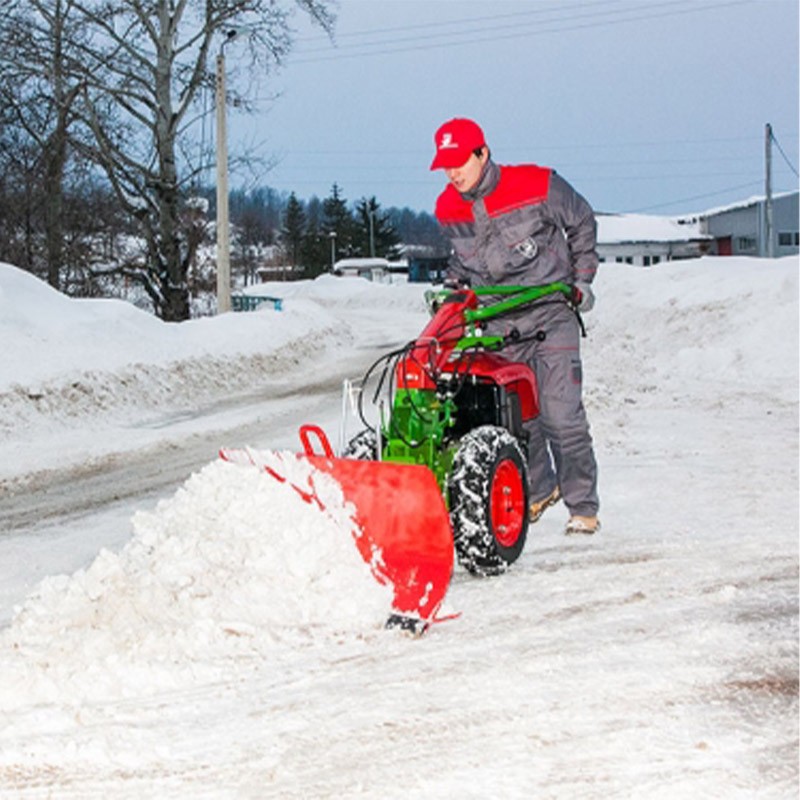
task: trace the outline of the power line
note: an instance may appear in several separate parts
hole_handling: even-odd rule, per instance
[[[735,142],[748,143],[762,142],[761,137],[749,135],[734,137],[710,137],[695,139],[655,139],[606,142],[595,142],[583,143],[579,142],[555,144],[542,143],[536,144],[537,151],[612,149],[636,147],[656,147],[676,145],[712,145]],[[292,148],[293,154],[335,156],[342,155],[377,155],[381,156],[392,155],[428,155],[428,149],[418,148],[400,149],[393,147],[384,149],[345,148],[303,149]],[[510,145],[506,142],[496,146],[506,149],[516,145]],[[525,146],[530,148],[530,142],[526,142]],[[705,160],[701,158],[689,160]],[[650,159],[647,163],[654,163]]]
[[[627,213],[639,213],[666,207],[696,200],[717,196],[731,192],[762,185],[760,180],[747,183],[729,187],[718,191],[676,199],[674,200],[632,210]]]
[[[512,14],[464,19],[460,18],[452,21],[435,21],[435,31],[431,32],[431,25],[413,25],[387,30],[402,33],[410,32],[421,28],[429,33],[398,38],[380,39],[380,30],[361,33],[365,36],[379,34],[375,40],[353,43],[351,47],[382,47],[410,42],[418,43],[423,40],[439,40],[444,37],[448,38],[504,31],[511,29],[521,33],[521,28],[527,29],[535,25],[565,22],[596,17],[604,17],[618,13],[613,10],[605,10],[585,13],[584,8],[595,6],[608,6],[609,2],[602,0],[599,2],[574,4],[557,8],[531,11]],[[547,19],[536,19],[508,24],[495,24],[502,19],[523,17],[528,18],[550,13],[560,14],[574,9],[580,9],[582,13]],[[449,32],[442,29],[453,26],[474,25],[487,22],[494,23],[489,25],[482,24],[474,29],[467,28]],[[687,0],[668,0],[654,4],[656,7],[686,4]],[[323,46],[302,51],[304,55],[309,53],[330,52],[330,46]],[[622,8],[619,12],[624,13],[629,10]],[[610,0],[613,4],[621,0]]]
[[[458,19],[437,21],[436,25],[439,30],[443,28],[466,24],[471,25],[488,21],[493,22],[503,19],[527,18],[547,13],[551,11],[562,12],[577,8],[582,9],[594,6],[600,6],[623,2],[625,0],[596,0],[592,2],[586,2],[582,1],[570,4],[558,3],[552,8],[475,17],[459,17]],[[340,34],[336,34],[342,38],[348,38],[378,35],[390,33],[402,33],[421,29],[427,31],[431,30],[431,23],[420,23],[418,24],[397,26],[389,28],[377,28]],[[299,42],[309,41],[315,43],[323,43],[330,40],[327,36],[316,35],[307,37],[299,37],[294,41]]]
[[[762,141],[761,137],[749,135],[734,137],[709,137],[697,139],[657,139],[632,141],[596,142],[584,144],[578,143],[571,143],[555,145],[543,144],[537,145],[537,149],[556,150],[565,149],[569,150],[578,149],[614,149],[634,147],[659,147],[665,145],[701,145],[738,142],[745,143],[753,143]]]
[[[571,177],[579,174],[581,183],[602,181],[631,182],[640,181],[663,182],[678,180],[716,178],[751,177],[756,170],[704,172],[695,171],[665,174],[661,173],[649,174],[624,174],[617,172],[602,174],[592,174],[584,170],[574,170],[569,164],[559,165],[558,172],[568,169],[572,170]],[[359,163],[352,164],[337,162],[337,168],[345,169],[351,174],[387,176],[391,174],[406,174],[408,169],[401,167],[388,169],[384,166],[378,165],[366,165]],[[284,170],[289,170],[299,174],[319,171],[319,165],[299,164],[284,164]]]
[[[530,17],[548,13],[552,11],[568,11],[574,8],[587,8],[593,6],[605,6],[615,3],[625,2],[625,0],[594,0],[594,2],[581,2],[566,4],[559,2],[554,4],[552,8],[539,8],[532,11],[517,11],[505,14],[494,14],[477,17],[459,17],[458,19],[437,21],[436,25],[438,29],[460,25],[471,25],[483,22],[495,22],[501,19],[516,19],[520,17]],[[423,22],[413,25],[400,25],[390,28],[373,28],[341,34],[341,38],[350,38],[358,36],[372,36],[376,34],[393,33],[404,33],[408,31],[424,30],[429,31],[432,23]],[[328,41],[328,36],[317,35],[313,36],[300,37],[294,40],[300,42],[309,41],[316,43]]]
[[[779,142],[774,134],[774,130],[771,130],[771,136],[772,140],[783,157],[785,161],[789,167],[795,175],[795,176],[800,177],[797,170],[789,160]]]
[[[448,34],[446,39],[441,39],[442,34],[436,33],[426,37],[413,37],[412,41],[418,41],[422,38],[435,39],[431,44],[391,47],[392,44],[401,44],[404,40],[362,43],[356,47],[383,48],[379,50],[350,52],[343,52],[317,57],[292,59],[293,64],[312,63],[352,58],[413,52],[435,48],[439,49],[468,44],[474,44],[588,29],[639,21],[657,19],[752,3],[754,0],[727,0],[699,5],[697,0],[692,0],[690,6],[654,14],[650,13],[621,17],[622,12],[626,14],[636,9],[623,9],[618,12],[600,12],[576,15],[556,21],[562,22],[591,17],[616,15],[617,19],[601,20],[587,23],[542,29],[519,31],[520,26],[514,26],[516,32],[504,35],[482,36],[475,38],[463,38],[458,41],[453,41],[453,36],[470,36],[473,31],[462,33]],[[672,0],[657,6],[675,5],[683,0]]]
[[[580,178],[581,182],[592,181],[657,181],[664,182],[672,180],[681,180],[705,178],[720,178],[743,177],[752,175],[752,171],[733,172],[729,171],[722,172],[702,172],[659,174],[650,174],[644,175],[640,174],[630,175],[611,174],[599,175],[589,175],[583,172]]]

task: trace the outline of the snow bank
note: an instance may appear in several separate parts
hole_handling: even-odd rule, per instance
[[[123,301],[66,298],[27,272],[0,263],[0,338],[4,345],[0,353],[0,437],[44,420],[70,423],[118,411],[134,417],[167,405],[171,409],[191,407],[224,394],[247,390],[294,365],[352,341],[352,331],[313,301],[299,299],[280,313],[266,308],[255,312],[194,320],[179,324],[165,323]]]
[[[413,311],[425,311],[423,290],[429,287],[418,284],[401,283],[393,284],[374,282],[358,277],[340,277],[325,275],[312,281],[280,282],[269,282],[247,288],[248,294],[280,297],[286,299],[305,298],[330,308],[363,308],[368,305]]]
[[[154,511],[134,516],[134,537],[118,555],[104,549],[85,571],[46,579],[18,610],[12,625],[0,636],[0,710],[7,711],[22,703],[54,702],[70,705],[151,694],[225,676],[254,657],[267,658],[281,648],[294,648],[337,635],[352,636],[383,625],[392,601],[389,590],[375,582],[352,541],[358,529],[334,479],[293,458],[296,465],[294,479],[302,485],[311,474],[326,511],[306,502],[286,483],[281,483],[257,468],[217,461],[192,476],[173,497],[160,503]],[[269,463],[270,453],[259,454]]]
[[[682,400],[697,398],[706,403],[715,393],[708,388],[716,384],[738,391],[765,395],[765,402],[797,402],[798,325],[798,262],[796,256],[773,260],[708,257],[703,259],[669,263],[652,269],[633,268],[611,264],[602,265],[597,278],[598,311],[586,317],[591,330],[586,349],[591,376],[587,383],[590,393],[595,380],[607,386],[626,387],[627,392],[673,394]]]
[[[123,301],[66,298],[32,275],[7,264],[0,264],[0,440],[26,454],[30,440],[47,436],[63,442],[63,432],[91,426],[93,430],[107,428],[109,442],[119,438],[113,431],[115,420],[124,417],[126,425],[148,425],[167,410],[171,416],[189,414],[225,399],[261,391],[290,371],[312,371],[316,364],[373,336],[363,319],[364,310],[372,310],[376,327],[386,323],[386,313],[424,312],[423,289],[420,285],[385,286],[358,279],[339,279],[326,276],[314,281],[262,284],[252,290],[286,299],[280,312],[266,305],[254,312],[229,314],[176,324],[163,322]],[[354,310],[361,312],[359,328],[350,321]],[[7,474],[14,474],[11,462],[1,468]]]

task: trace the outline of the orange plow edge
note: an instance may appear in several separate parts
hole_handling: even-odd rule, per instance
[[[354,537],[357,548],[378,582],[391,585],[393,592],[392,608],[386,627],[396,627],[420,636],[435,619],[445,597],[453,571],[454,560],[453,537],[448,513],[433,473],[425,466],[335,458],[326,445],[326,455],[306,454],[296,455],[297,459],[306,460],[315,468],[331,476],[341,487],[343,496],[355,509],[354,517],[362,535]],[[220,454],[224,460],[257,465],[282,482],[286,482],[308,502],[316,504],[324,511],[324,506],[311,482],[300,486],[287,476],[292,470],[283,471],[273,458],[268,464],[260,460],[254,451],[221,449]],[[306,451],[310,449],[304,436]]]

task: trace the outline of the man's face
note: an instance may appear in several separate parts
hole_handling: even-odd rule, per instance
[[[484,147],[481,151],[481,155],[477,156],[472,153],[466,163],[460,167],[445,169],[445,173],[449,181],[460,193],[464,193],[468,192],[475,187],[479,179],[484,166],[488,158],[488,150]]]

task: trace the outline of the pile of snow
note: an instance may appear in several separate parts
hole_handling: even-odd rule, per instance
[[[772,402],[797,402],[798,322],[798,274],[796,257],[771,260],[707,257],[644,269],[607,263],[598,273],[597,288],[601,313],[587,319],[591,329],[586,347],[592,376],[587,383],[590,393],[595,380],[612,386],[641,388],[653,392],[676,392],[683,403],[687,397],[715,397],[709,386],[718,384],[728,390],[762,394]]]
[[[121,300],[68,299],[28,273],[0,263],[0,364],[0,437],[18,432],[20,428],[51,417],[63,423],[123,410],[133,416],[167,405],[175,409],[218,397],[223,391],[245,390],[268,373],[275,373],[316,352],[352,341],[352,333],[317,304],[299,299],[280,313],[269,311],[198,319],[178,325],[165,323]]]
[[[424,309],[423,290],[430,287],[419,284],[375,282],[359,277],[325,275],[312,281],[280,282],[268,282],[247,287],[247,294],[258,296],[270,296],[293,299],[301,297],[315,302],[329,309],[364,308],[367,304],[387,309],[418,310]]]
[[[375,581],[352,541],[360,532],[335,480],[286,454],[294,465],[291,481],[306,486],[310,478],[325,510],[302,499],[289,483],[277,481],[262,469],[217,461],[191,477],[173,498],[161,502],[153,512],[139,512],[134,519],[134,536],[118,555],[103,549],[86,571],[46,579],[17,611],[13,624],[0,637],[0,710],[7,712],[21,704],[58,701],[69,705],[150,694],[229,675],[236,662],[269,657],[276,647],[297,647],[346,632],[351,636],[381,627],[390,609],[391,593]],[[259,458],[286,472],[278,454],[262,453]]]
[[[265,308],[257,313],[224,315],[217,318],[203,318],[180,324],[165,323],[122,300],[75,299],[64,296],[30,274],[6,264],[0,264],[0,336],[5,345],[0,353],[0,392],[5,393],[18,386],[33,395],[45,384],[75,382],[82,374],[123,373],[135,381],[137,368],[172,367],[197,360],[226,359],[276,352],[293,339],[315,336],[321,341],[339,327],[333,317],[315,304],[299,300],[278,313]]]
[[[379,336],[401,317],[425,316],[422,284],[386,286],[359,279],[343,279],[325,276],[313,281],[277,282],[252,287],[252,291],[285,299],[279,312],[266,303],[253,312],[233,313],[176,324],[163,322],[121,300],[69,299],[28,273],[6,264],[0,264],[0,444],[14,452],[13,459],[0,459],[0,479],[13,478],[22,470],[58,468],[53,449],[78,460],[143,446],[142,428],[166,426],[171,420],[191,418],[204,409],[242,397],[270,394],[271,387],[291,374],[312,374],[344,353]],[[105,446],[97,434],[104,433]]]
[[[266,304],[255,312],[196,319],[180,324],[165,323],[121,300],[74,299],[66,297],[28,273],[6,264],[0,266],[0,438],[48,418],[74,424],[77,420],[122,412],[134,417],[168,405],[173,410],[212,401],[224,393],[241,392],[262,384],[265,378],[310,363],[354,342],[359,333],[343,318],[327,311],[325,306],[334,305],[425,311],[420,285],[394,287],[372,284],[362,279],[338,279],[327,275],[315,281],[263,284],[252,292],[289,299],[278,312]]]

